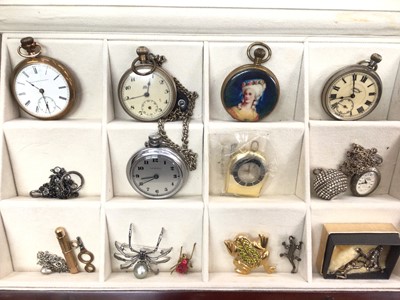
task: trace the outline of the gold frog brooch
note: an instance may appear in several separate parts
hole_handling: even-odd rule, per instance
[[[251,241],[248,237],[243,235],[239,235],[233,240],[225,240],[224,242],[230,255],[234,257],[233,263],[236,267],[235,270],[237,273],[245,275],[262,265],[267,273],[272,273],[276,271],[276,266],[270,266],[268,262],[269,252],[267,249],[268,238],[261,234],[257,236],[259,237],[258,241]]]

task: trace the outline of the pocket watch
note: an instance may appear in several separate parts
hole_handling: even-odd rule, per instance
[[[118,91],[119,100],[122,107],[129,116],[140,121],[154,121],[167,116],[173,109],[176,103],[177,91],[174,79],[167,71],[161,68],[162,64],[166,60],[164,56],[155,55],[149,52],[148,48],[142,46],[137,48],[138,57],[134,59],[130,68],[124,73],[119,82]]]
[[[128,162],[127,167],[127,175],[129,182],[138,193],[146,197],[156,199],[162,199],[170,197],[177,193],[181,189],[188,178],[189,169],[181,155],[172,149],[163,145],[160,134],[150,135],[146,147],[140,150],[133,155]]]
[[[195,105],[195,101],[198,96],[197,92],[191,92],[184,87],[176,78],[173,78],[174,84],[176,88],[176,103],[168,115],[158,119],[158,131],[156,135],[151,135],[144,148],[135,153],[129,160],[127,166],[127,177],[129,182],[138,193],[148,198],[157,199],[161,199],[168,198],[176,194],[183,186],[188,179],[189,173],[197,168],[197,154],[192,151],[189,147],[189,124]],[[176,144],[169,138],[165,129],[165,122],[182,121],[182,132],[181,145]]]
[[[381,179],[381,175],[378,169],[374,167],[372,167],[365,170],[358,174],[354,174],[351,178],[350,183],[351,191],[353,195],[361,197],[366,196],[370,194],[376,190],[379,185]]]
[[[269,60],[272,54],[270,47],[263,43],[259,42],[255,42],[250,45],[247,50],[247,56],[254,63],[240,66],[229,73],[225,79],[222,86],[221,93],[222,104],[231,117],[239,121],[258,121],[262,119],[272,112],[278,101],[280,92],[279,83],[276,77],[271,70],[261,65]],[[258,48],[254,47],[261,46]]]
[[[26,59],[18,64],[13,71],[11,78],[11,88],[13,96],[23,111],[36,118],[44,120],[57,119],[61,118],[67,114],[72,108],[75,102],[76,90],[75,82],[71,73],[62,63],[52,58],[40,55],[42,49],[40,44],[36,43],[32,37],[21,38],[21,44],[18,49],[18,54]]]
[[[376,72],[378,64],[383,59],[379,54],[374,53],[369,60],[362,61],[357,64],[344,67],[332,75],[325,84],[323,89],[321,98],[323,107],[327,114],[333,118],[340,120],[358,120],[370,114],[376,107],[380,100],[382,92],[382,82],[379,76]]]
[[[240,150],[232,154],[228,166],[228,170],[225,181],[225,190],[227,194],[242,196],[259,197],[262,188],[267,178],[268,173],[266,157],[258,150],[258,141],[253,141],[249,150]]]

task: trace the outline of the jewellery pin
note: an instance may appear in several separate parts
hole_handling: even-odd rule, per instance
[[[233,240],[225,240],[224,242],[227,249],[230,255],[234,257],[233,263],[235,266],[235,271],[240,274],[247,275],[253,270],[257,268],[262,265],[264,269],[267,273],[272,273],[276,271],[276,266],[270,266],[268,262],[269,252],[267,249],[268,238],[261,234],[260,233],[258,241],[251,241],[247,236],[243,235],[239,235]]]
[[[62,258],[54,254],[52,254],[47,251],[40,251],[37,253],[37,257],[38,261],[37,264],[43,267],[41,269],[40,273],[47,275],[52,273],[55,272],[61,273],[62,272],[69,272],[69,270],[65,260]]]
[[[122,269],[127,269],[133,266],[133,273],[135,277],[139,279],[143,279],[147,277],[148,273],[151,272],[156,275],[159,273],[159,269],[156,266],[159,264],[168,262],[171,258],[167,256],[171,251],[172,247],[164,249],[159,249],[160,244],[164,233],[164,228],[162,228],[156,245],[154,248],[148,247],[142,247],[138,250],[134,249],[131,242],[133,229],[133,225],[131,222],[128,237],[128,243],[121,243],[117,241],[115,242],[115,246],[119,253],[114,253],[114,257],[118,260],[125,262],[119,266]]]
[[[74,198],[79,196],[79,191],[82,187],[84,183],[84,178],[79,172],[75,171],[71,171],[67,172],[64,168],[56,167],[50,170],[53,174],[49,176],[50,181],[40,186],[38,190],[32,190],[29,195],[34,198],[40,198],[38,197],[49,198],[54,198],[63,199]],[[73,180],[71,175],[75,175],[79,177],[80,181],[80,186]]]
[[[335,274],[337,278],[344,279],[348,278],[348,274],[361,273],[364,271],[369,272],[384,272],[385,268],[382,268],[380,262],[381,254],[384,248],[383,246],[379,245],[365,253],[361,248],[355,248],[354,250],[356,253],[355,257],[337,269],[333,274]],[[359,272],[355,271],[353,270],[359,270]]]
[[[171,272],[171,274],[175,271],[182,274],[187,274],[189,267],[191,268],[193,267],[191,261],[193,254],[195,249],[196,243],[194,243],[192,251],[189,257],[187,254],[182,254],[183,246],[181,248],[178,261],[174,266],[170,268]]]
[[[297,243],[296,245],[296,240],[294,236],[289,236],[289,243],[288,245],[285,241],[281,243],[284,246],[285,250],[289,250],[285,253],[281,253],[279,257],[287,257],[292,266],[291,274],[292,273],[297,273],[297,267],[295,263],[296,261],[298,262],[302,261],[300,257],[295,255],[296,251],[300,252],[303,243],[301,240],[298,245]]]

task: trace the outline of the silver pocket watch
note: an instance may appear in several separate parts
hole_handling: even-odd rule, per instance
[[[163,199],[168,198],[176,194],[183,186],[188,179],[189,169],[181,155],[171,148],[165,146],[162,142],[159,134],[149,135],[149,140],[145,147],[134,154],[128,162],[126,171],[128,180],[132,187],[140,194],[148,198],[157,199]]]

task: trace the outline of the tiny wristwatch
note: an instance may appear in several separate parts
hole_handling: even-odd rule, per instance
[[[145,47],[138,47],[137,50],[138,57],[134,59],[130,68],[124,73],[119,82],[118,91],[119,100],[122,107],[129,116],[140,121],[154,121],[167,116],[173,109],[176,103],[177,93],[177,89],[173,78],[166,70],[161,67],[166,60],[164,56],[154,55]]]
[[[234,153],[231,157],[228,166],[228,170],[225,181],[225,190],[227,194],[242,196],[259,197],[263,186],[267,178],[268,173],[266,157],[258,150],[258,141],[253,141],[249,150],[240,150]]]
[[[129,182],[138,193],[146,197],[156,199],[162,199],[170,197],[177,193],[181,189],[188,178],[189,170],[182,156],[171,148],[165,146],[162,142],[160,134],[150,135],[146,147],[140,150],[133,155],[128,162],[127,167],[127,175]]]
[[[75,102],[76,92],[76,84],[71,73],[65,65],[55,59],[41,55],[42,47],[31,37],[21,38],[21,44],[18,49],[18,54],[25,58],[15,68],[11,77],[11,87],[12,93],[16,101],[22,110],[35,118],[44,120],[59,119],[66,115],[72,108]]]
[[[247,56],[254,63],[243,65],[231,71],[224,81],[221,90],[221,94],[222,104],[231,117],[239,121],[259,121],[271,113],[275,107],[278,101],[280,92],[279,84],[278,80],[272,71],[262,65],[271,58],[272,52],[269,46],[260,42],[255,42],[250,45],[247,50]]]
[[[378,64],[383,58],[378,54],[374,52],[369,60],[362,61],[357,64],[345,67],[339,70],[328,79],[323,89],[321,99],[323,108],[330,117],[340,120],[358,120],[370,114],[377,106],[380,100],[382,92],[382,82],[379,76],[376,72]]]

